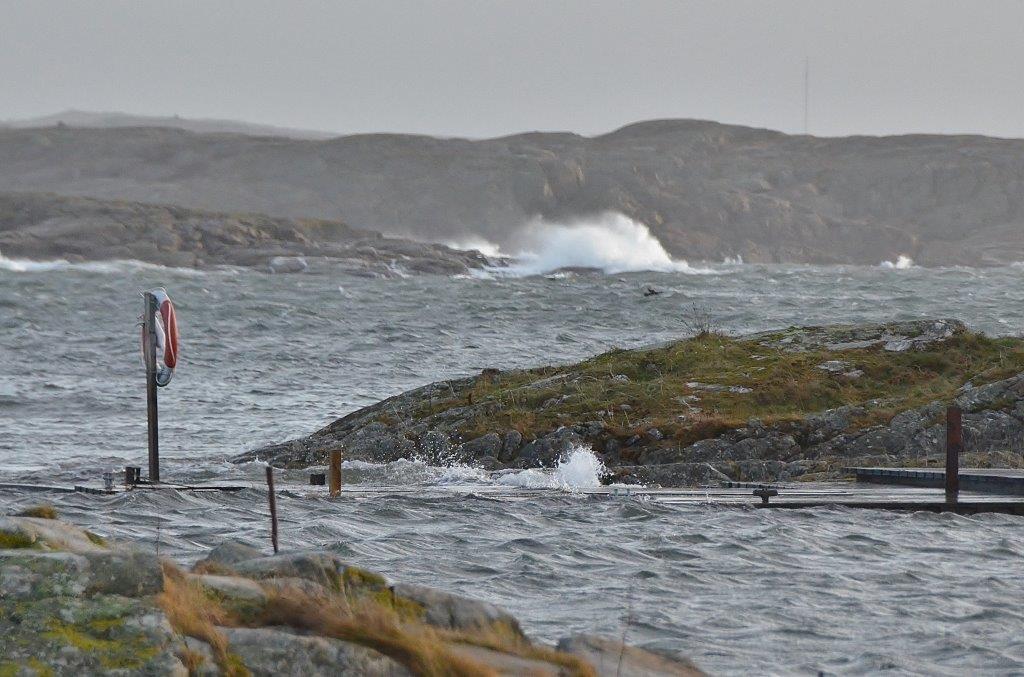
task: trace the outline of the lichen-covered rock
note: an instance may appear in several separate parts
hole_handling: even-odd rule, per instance
[[[243,618],[251,618],[265,607],[267,600],[267,594],[261,585],[252,579],[239,576],[212,575],[206,574],[196,575],[188,575],[189,580],[200,586],[206,594],[218,600],[224,608]]]
[[[83,594],[88,584],[89,562],[85,557],[67,552],[45,552],[28,549],[15,549],[11,550],[0,550],[0,600],[25,599],[35,599],[53,596],[78,596]]]
[[[115,671],[135,675],[178,675],[185,677],[188,673],[175,652],[181,639],[175,634],[163,613],[150,598],[139,599],[115,595],[96,595],[91,597],[52,596],[26,601],[0,600],[0,672],[7,666],[42,668],[61,674],[108,674]]]
[[[88,560],[90,573],[86,592],[91,592],[139,596],[155,594],[163,590],[163,577],[162,568],[155,553],[126,548],[117,551],[82,554]]]
[[[249,671],[255,676],[277,677],[281,675],[327,676],[342,675],[364,675],[368,677],[403,677],[410,674],[405,668],[391,659],[369,648],[335,639],[298,634],[283,628],[231,628],[225,627],[220,629],[227,639],[232,652],[239,657]]]
[[[803,351],[825,349],[831,351],[857,349],[879,346],[890,352],[899,352],[918,349],[967,331],[967,327],[960,321],[949,319],[915,320],[883,324],[831,325],[812,327],[793,327],[788,330],[763,332],[750,336],[768,346],[780,347],[792,351]]]
[[[100,537],[72,524],[58,520],[33,517],[0,516],[0,533],[16,537],[23,537],[39,548],[78,553],[90,553],[107,552],[109,548]]]
[[[206,568],[229,568],[239,562],[260,557],[264,554],[258,549],[235,540],[228,540],[212,548],[205,557],[195,563],[194,569],[198,570]]]
[[[418,603],[424,610],[423,621],[441,628],[457,630],[492,630],[510,637],[525,638],[517,619],[506,611],[492,604],[475,600],[424,586],[409,584],[396,584],[392,589],[397,596]]]
[[[308,551],[261,557],[235,563],[234,569],[237,574],[256,579],[275,578],[296,578],[308,580],[319,584],[329,589],[336,589],[340,586],[343,573],[349,565],[333,554],[321,552]]]
[[[0,675],[93,674],[197,676],[206,677],[224,673],[263,675],[299,674],[311,676],[343,674],[403,676],[429,661],[457,660],[500,675],[560,675],[577,660],[533,643],[524,635],[517,619],[495,605],[419,585],[391,585],[384,576],[349,565],[331,553],[313,551],[249,558],[259,552],[236,543],[215,549],[192,574],[166,564],[166,586],[153,584],[152,562],[144,552],[123,543],[104,543],[63,522],[37,528],[28,518],[4,518],[7,548],[0,549]],[[657,664],[645,653],[624,649],[630,669],[643,670]],[[228,565],[236,574],[205,573],[213,564]],[[57,550],[58,543],[81,548],[83,552]],[[365,623],[385,634],[362,631]],[[628,674],[687,674],[643,671]]]
[[[155,554],[127,544],[108,544],[101,538],[75,526],[58,520],[27,517],[0,517],[0,543],[9,547],[0,551],[0,561],[6,560],[5,572],[0,576],[0,588],[18,590],[23,594],[100,594],[143,595],[154,594],[162,590],[163,576],[160,564]]]

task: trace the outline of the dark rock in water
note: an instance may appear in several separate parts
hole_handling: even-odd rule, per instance
[[[516,430],[512,430],[506,433],[502,444],[502,448],[498,456],[499,460],[505,463],[509,463],[515,459],[519,453],[523,438],[522,434]]]
[[[497,433],[489,433],[460,445],[459,452],[460,456],[467,459],[473,459],[481,457],[490,457],[497,458],[502,449],[502,437]]]
[[[442,464],[449,463],[454,457],[453,446],[449,437],[445,433],[435,430],[428,430],[422,437],[420,443],[421,449],[427,461],[436,464]]]
[[[488,471],[495,471],[504,469],[506,467],[504,463],[492,456],[483,456],[475,459],[473,465],[478,468]]]
[[[583,439],[573,430],[566,428],[561,428],[523,446],[518,455],[518,466],[523,467],[553,467],[558,460],[564,456],[574,448],[583,445]]]
[[[722,481],[726,481],[731,478],[710,463],[690,463],[682,462],[658,465],[620,466],[611,473],[611,481],[634,484],[657,485],[668,487],[693,486],[707,484],[716,484]]]

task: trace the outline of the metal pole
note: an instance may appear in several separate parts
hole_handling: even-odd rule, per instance
[[[958,501],[959,483],[959,456],[963,449],[962,409],[955,405],[947,407],[946,422],[947,426],[946,445],[945,491],[947,503],[954,504]]]
[[[155,315],[157,306],[155,296],[148,292],[144,292],[144,299],[143,332],[146,339],[144,343],[144,352],[146,372],[149,469],[149,481],[156,484],[160,481],[159,456],[157,391],[156,376],[156,328]]]
[[[333,497],[340,495],[341,487],[341,451],[332,451],[330,458],[330,478],[329,495]]]
[[[274,553],[278,554],[278,525],[276,505],[276,499],[274,486],[273,469],[269,464],[266,468],[266,476],[268,488],[268,494],[271,519],[271,537]]]

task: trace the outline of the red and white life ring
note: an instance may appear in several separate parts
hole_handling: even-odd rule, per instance
[[[170,381],[178,359],[179,351],[179,337],[174,307],[163,287],[148,291],[156,300],[156,312],[154,316],[155,330],[155,347],[156,381],[158,386],[166,386]],[[143,328],[143,356],[145,360],[145,342],[147,338]]]

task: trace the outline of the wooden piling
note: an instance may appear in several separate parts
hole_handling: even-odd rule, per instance
[[[271,520],[271,537],[274,553],[278,554],[278,524],[273,473],[273,469],[269,464],[266,468],[266,477],[268,488],[269,505]]]
[[[954,504],[958,501],[959,485],[959,457],[963,450],[962,412],[960,407],[954,405],[947,407],[946,420],[946,453],[945,486],[946,503]]]
[[[335,497],[340,495],[341,487],[341,465],[342,455],[340,450],[331,451],[330,462],[330,478],[329,495]]]

